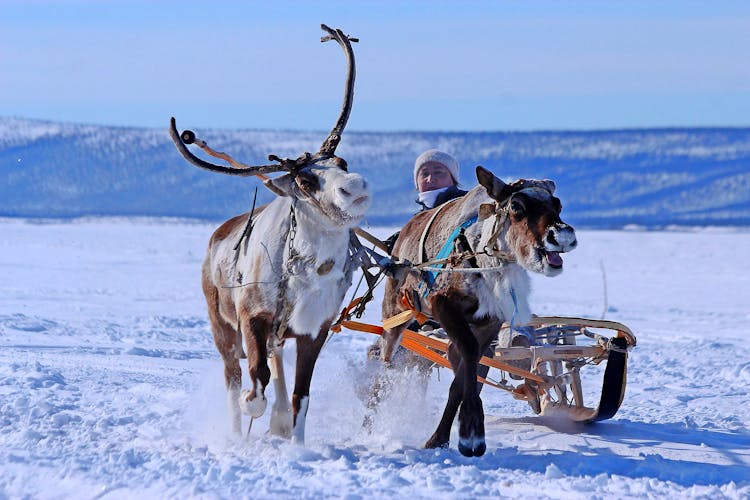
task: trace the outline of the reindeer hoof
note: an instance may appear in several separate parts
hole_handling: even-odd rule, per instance
[[[299,436],[297,433],[294,433],[291,438],[291,442],[295,445],[304,447],[305,443],[305,440],[304,435]]]
[[[243,390],[240,395],[239,401],[239,405],[242,412],[243,413],[253,418],[259,418],[264,414],[267,404],[267,400],[263,394],[255,394],[249,390]]]
[[[449,449],[449,439],[440,438],[434,435],[425,443],[424,448],[429,449]]]
[[[460,438],[458,446],[459,452],[463,455],[469,457],[474,456],[478,457],[484,455],[486,449],[486,445],[484,437],[475,437],[471,438]]]

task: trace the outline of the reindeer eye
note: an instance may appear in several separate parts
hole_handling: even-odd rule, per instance
[[[301,189],[307,192],[315,192],[318,188],[318,179],[313,175],[307,174],[303,174],[298,176],[297,183]]]

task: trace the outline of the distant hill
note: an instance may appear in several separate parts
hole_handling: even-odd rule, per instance
[[[348,161],[351,170],[365,175],[372,187],[375,197],[368,220],[371,224],[403,224],[417,209],[411,171],[415,157],[425,149],[436,147],[452,153],[462,164],[462,185],[475,186],[474,165],[482,164],[507,181],[521,177],[550,178],[556,181],[566,220],[579,227],[613,228],[633,224],[654,227],[670,225],[750,225],[750,128],[673,129],[551,132],[406,132],[382,133],[346,132],[337,153]],[[192,167],[181,158],[168,137],[166,116],[164,129],[110,127],[49,122],[14,118],[0,118],[0,216],[59,218],[87,215],[120,215],[169,216],[220,219],[248,210],[257,181],[219,175]],[[268,153],[294,158],[305,151],[316,152],[328,131],[310,132],[252,130],[204,130],[197,124],[179,123],[181,127],[192,127],[215,149],[226,152],[244,163],[265,163]],[[272,196],[261,186],[258,201],[269,201]]]

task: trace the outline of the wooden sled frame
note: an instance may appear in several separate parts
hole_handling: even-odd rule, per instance
[[[636,337],[628,327],[618,322],[574,317],[547,317],[534,317],[529,324],[538,340],[536,345],[528,347],[496,347],[492,358],[482,356],[480,364],[500,370],[501,381],[477,376],[479,382],[511,393],[515,399],[526,400],[535,413],[545,415],[561,415],[577,422],[588,423],[608,419],[615,415],[623,400],[627,378],[627,354],[636,344]],[[442,367],[451,368],[447,355],[451,342],[444,336],[436,336],[431,332],[419,332],[405,329],[402,338],[402,346]],[[597,365],[606,361],[600,398],[596,408],[585,406],[580,371],[583,366]],[[383,327],[342,319],[332,330],[340,331],[341,327],[382,335]],[[506,379],[505,374],[524,381],[515,386]],[[577,345],[577,337],[584,337],[590,341],[585,345]],[[595,330],[605,330],[612,332],[611,336],[605,336]],[[531,367],[527,370],[518,366],[522,363]],[[390,318],[402,322],[411,318]]]

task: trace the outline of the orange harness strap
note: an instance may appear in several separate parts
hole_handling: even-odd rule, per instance
[[[407,338],[402,338],[401,345],[415,353],[443,367],[451,369],[450,361],[445,357],[434,351],[414,341]]]
[[[338,319],[333,324],[330,328],[330,330],[336,333],[340,333],[342,325],[346,322],[351,323],[348,319],[352,310],[362,301],[362,297],[358,297],[351,301],[349,305],[344,308],[340,314]],[[353,330],[357,330],[357,328],[349,328]],[[378,333],[376,332],[369,332],[372,333]],[[364,330],[358,330],[361,331],[366,331]]]
[[[337,330],[331,329],[336,332],[340,332],[342,326],[350,330],[359,331],[370,333],[377,335],[381,335],[384,331],[383,327],[349,320],[343,320],[340,324],[336,325]]]
[[[394,316],[383,321],[383,326],[378,332],[367,330],[358,330],[372,333],[381,334],[383,329],[390,329],[406,323],[414,318],[421,326],[429,319],[428,316],[416,310],[411,303],[405,294],[402,298],[402,302],[408,309],[399,313]],[[341,326],[346,326],[345,323],[355,324],[364,326],[364,323],[352,322],[348,319],[351,312],[361,301],[363,297],[357,297],[350,304],[343,309],[337,321],[329,328],[336,333],[341,332]],[[375,328],[371,325],[366,326],[370,328]],[[356,330],[358,328],[349,328]]]

